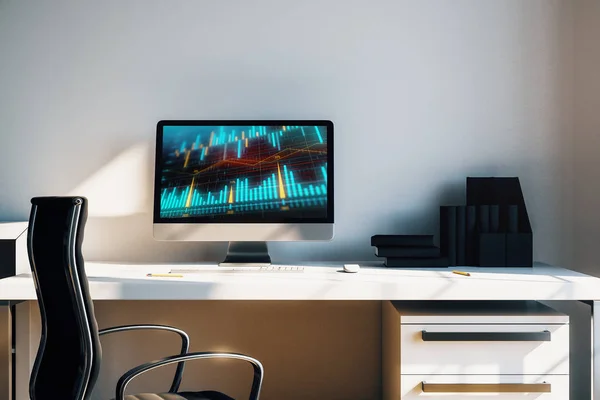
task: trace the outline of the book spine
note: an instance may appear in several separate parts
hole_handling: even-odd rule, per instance
[[[479,233],[489,233],[490,231],[489,210],[489,205],[480,205],[479,208],[479,216],[478,221]]]
[[[466,207],[466,252],[465,256],[466,258],[466,265],[471,266],[477,265],[477,240],[476,242],[477,234],[477,212],[476,206],[471,205]]]
[[[401,246],[424,247],[430,247],[434,245],[433,235],[375,235],[371,237],[371,246]]]
[[[509,205],[508,208],[508,227],[507,231],[510,233],[518,233],[519,229],[518,228],[518,206],[516,205]]]
[[[463,266],[467,265],[466,262],[466,206],[457,206],[456,211],[456,229],[457,227],[456,236],[456,264],[459,266]]]
[[[440,258],[440,249],[437,247],[383,247],[378,246],[380,247],[376,247],[375,255],[379,257],[386,257],[409,258]]]
[[[447,256],[449,265],[454,267],[456,264],[456,206],[440,206],[440,244],[442,255]]]
[[[445,258],[430,258],[432,259],[418,258],[415,259],[411,258],[394,258],[388,257],[383,264],[387,267],[417,267],[421,268],[430,267],[448,267],[450,262]]]
[[[490,232],[493,233],[499,233],[501,232],[500,227],[500,206],[498,205],[491,205],[489,206],[490,222]]]

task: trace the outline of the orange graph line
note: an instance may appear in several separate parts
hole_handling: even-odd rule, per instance
[[[229,204],[233,203],[233,186],[232,188],[231,186],[230,191],[228,202]]]
[[[325,154],[325,151],[321,151],[305,149],[300,149],[293,152],[284,156],[280,155],[290,150],[286,149],[281,151],[274,155],[268,157],[262,160],[255,162],[254,163],[250,161],[230,159],[226,161],[233,164],[237,164],[254,167],[260,164],[273,161],[277,159],[281,159],[284,157],[289,157],[299,152],[307,152],[312,153]]]
[[[250,167],[256,167],[261,164],[271,162],[278,159],[282,159],[282,154],[293,149],[285,149],[277,153],[262,160],[255,162],[240,160],[229,159],[225,160],[220,160],[214,164],[210,165],[203,169],[191,174],[191,176],[196,176],[219,166],[226,163],[235,164]],[[300,152],[304,152],[322,154],[326,154],[326,151],[312,150],[308,148],[304,148],[302,149],[294,149],[294,151],[284,156],[287,158],[294,155]],[[208,147],[205,147],[205,157],[208,153]],[[318,145],[315,144],[310,147]]]
[[[188,150],[186,153],[186,158],[184,164],[184,168],[187,167],[189,160],[191,152],[191,150]]]

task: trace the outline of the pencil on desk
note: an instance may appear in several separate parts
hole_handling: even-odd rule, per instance
[[[453,270],[452,273],[465,276],[470,276],[470,273],[456,270]]]
[[[183,275],[181,274],[175,274],[167,273],[159,274],[149,273],[145,276],[150,277],[183,277]]]

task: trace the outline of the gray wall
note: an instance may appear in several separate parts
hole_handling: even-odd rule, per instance
[[[89,259],[118,260],[218,260],[225,245],[155,243],[151,231],[152,150],[156,120],[169,118],[330,118],[336,123],[336,239],[331,243],[314,244],[286,243],[271,246],[274,259],[374,259],[368,238],[374,233],[435,233],[439,203],[461,202],[464,197],[464,178],[468,175],[520,175],[536,233],[536,259],[557,263],[565,261],[569,251],[564,232],[570,228],[565,216],[571,205],[569,179],[571,135],[571,47],[572,15],[569,2],[540,0],[476,1],[309,0],[305,1],[130,1],[0,0],[0,118],[2,122],[0,218],[6,220],[26,219],[31,196],[75,193],[89,196],[91,213],[85,249]]]
[[[600,170],[600,10],[600,2],[592,0],[580,0],[576,3],[575,54],[576,58],[575,69],[575,135],[574,139],[575,165],[575,245],[576,265],[580,270],[599,276],[600,272],[597,248],[600,235],[600,180],[598,179]]]
[[[574,124],[573,147],[574,162],[573,167],[573,247],[572,268],[596,276],[600,276],[600,266],[597,249],[600,236],[600,182],[598,178],[600,170],[600,73],[600,2],[593,0],[577,0],[574,4],[574,37],[573,48],[574,52],[573,119]],[[577,371],[584,371],[588,357],[590,334],[586,319],[589,315],[587,307],[568,305],[563,310],[571,312],[571,324],[575,327],[571,332],[572,351],[571,358],[575,361],[571,368],[571,383],[576,399],[589,397],[589,386],[587,374],[580,375]]]
[[[595,209],[600,190],[594,175],[597,168],[600,53],[597,42],[600,13],[595,0],[503,0],[491,1],[377,0],[135,1],[0,0],[0,220],[24,220],[28,216],[30,196],[80,193],[89,197],[91,210],[84,248],[87,259],[143,261],[218,260],[225,244],[154,242],[151,226],[152,157],[155,121],[167,118],[329,118],[336,123],[336,239],[327,244],[282,243],[271,246],[274,259],[374,259],[368,238],[375,233],[434,233],[437,229],[439,204],[464,201],[464,176],[520,176],[534,228],[536,259],[593,272],[595,242],[600,225]],[[242,318],[244,329],[257,328],[251,342],[243,329],[220,336],[218,331],[232,327],[222,314],[228,305],[186,305],[187,311],[173,312],[151,305],[110,302],[97,305],[100,326],[126,322],[169,322],[194,332],[196,351],[225,346],[240,351],[249,351],[270,364],[265,399],[282,397],[282,389],[295,383],[293,373],[280,367],[299,363],[310,373],[303,351],[290,351],[286,362],[277,364],[279,350],[290,347],[281,338],[305,339],[326,326],[331,337],[322,336],[315,348],[331,371],[339,371],[326,382],[309,375],[311,392],[336,389],[338,398],[375,397],[379,394],[377,340],[379,315],[373,305],[332,305],[299,326],[285,321],[295,315],[314,315],[314,304],[283,307],[277,304],[227,309],[230,319]],[[113,357],[105,363],[96,398],[110,398],[115,378],[131,364],[145,360],[137,341],[129,337],[106,344]],[[353,385],[342,385],[348,363],[327,350],[343,351],[364,338],[369,345],[355,347],[356,357],[373,371],[352,377]],[[578,398],[589,392],[589,377],[574,374]],[[209,374],[209,367],[191,367],[192,377]],[[343,332],[356,332],[340,345],[337,338]],[[283,323],[252,326],[255,320]],[[139,387],[158,384],[153,378]],[[233,388],[241,393],[247,382]]]

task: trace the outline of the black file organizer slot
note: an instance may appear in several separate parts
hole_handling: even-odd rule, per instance
[[[467,178],[466,192],[467,202],[466,206],[440,206],[440,249],[443,256],[448,258],[449,266],[512,267],[531,267],[533,263],[533,234],[519,180],[515,177],[502,178]]]

